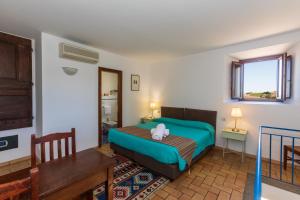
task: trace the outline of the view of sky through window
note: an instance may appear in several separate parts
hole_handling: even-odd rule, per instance
[[[272,99],[276,99],[277,81],[277,70],[278,60],[269,60],[267,61],[256,62],[250,63],[246,63],[244,66],[244,97],[247,98],[259,98]]]

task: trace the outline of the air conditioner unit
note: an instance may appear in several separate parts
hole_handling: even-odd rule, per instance
[[[69,44],[64,43],[60,43],[59,46],[59,51],[60,57],[65,58],[73,59],[79,61],[91,63],[98,63],[99,59],[99,55],[98,52],[93,51],[79,47],[74,46]]]

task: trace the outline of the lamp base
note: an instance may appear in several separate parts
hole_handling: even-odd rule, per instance
[[[232,131],[237,132],[239,132],[241,130],[237,128],[232,128]]]
[[[239,129],[237,127],[237,118],[235,118],[235,126],[232,130],[232,131],[239,132]]]

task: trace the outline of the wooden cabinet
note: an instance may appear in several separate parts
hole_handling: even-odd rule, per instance
[[[3,33],[0,32],[0,130],[17,129],[15,128],[32,127],[32,55],[31,40],[18,37]]]

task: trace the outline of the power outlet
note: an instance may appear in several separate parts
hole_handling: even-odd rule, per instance
[[[0,151],[3,151],[11,149],[18,148],[18,135],[14,135],[12,136],[0,137]]]

